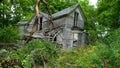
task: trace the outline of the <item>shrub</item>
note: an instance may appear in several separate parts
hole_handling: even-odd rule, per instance
[[[114,41],[117,45],[120,44],[119,42],[118,44],[119,39],[120,41],[120,28],[118,29],[117,29],[109,33],[109,35],[108,35],[103,39],[104,41],[104,43],[108,44],[106,45],[111,45],[111,42],[113,45]],[[116,42],[116,41],[117,41],[117,42]]]
[[[65,51],[67,50],[62,51],[62,54],[58,60],[58,61],[60,65],[59,64],[60,67],[69,68],[69,67],[72,68],[90,68],[94,67],[94,63],[91,62],[93,62],[93,58],[94,60],[98,58],[94,50],[96,47],[94,46],[89,46],[87,47],[80,47],[74,48],[71,50],[69,50]]]
[[[10,25],[10,26],[5,27],[7,26],[3,27],[5,28],[0,28],[0,43],[8,43],[15,42],[19,39],[18,28]]]
[[[33,40],[29,42],[25,48],[26,53],[29,53],[32,57],[35,62],[36,65],[40,66],[44,66],[44,63],[48,64],[52,64],[52,66],[55,66],[56,62],[55,61],[58,56],[59,52],[59,51],[54,45],[47,41],[48,42],[46,42],[42,40]]]
[[[66,52],[66,50],[62,51],[62,53],[59,59],[58,58],[59,66],[61,68],[61,67],[68,68],[103,68],[104,66],[104,60],[107,59],[108,61],[108,67],[111,68],[116,68],[120,66],[120,62],[119,57],[120,59],[120,53],[119,53],[117,48],[110,47],[106,45],[101,43],[97,43],[96,46],[79,47],[78,47],[71,50],[67,50]]]
[[[14,62],[15,59],[16,64],[14,63],[13,67],[16,67],[17,66],[18,68],[22,67],[27,68],[31,68],[34,64],[39,67],[43,67],[46,63],[47,67],[49,67],[54,68],[56,65],[56,58],[58,57],[59,53],[59,49],[54,46],[54,45],[49,42],[47,42],[40,40],[33,40],[31,41],[25,46],[16,50],[10,50],[12,51],[4,50],[4,48],[1,52],[0,50],[0,56],[3,58],[0,58],[0,62],[0,67],[4,67],[3,66],[7,67],[11,67],[12,63],[9,63],[10,62]],[[3,61],[5,62],[1,62],[1,61]],[[5,53],[4,55],[2,54]],[[7,64],[6,61],[8,62]],[[17,62],[18,61],[20,62]],[[44,63],[45,61],[45,64]]]

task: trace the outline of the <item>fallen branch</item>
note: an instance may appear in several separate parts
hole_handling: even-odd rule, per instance
[[[67,63],[66,62],[62,62],[60,63],[68,66],[77,66],[79,65]]]
[[[12,47],[19,48],[20,46],[18,44],[14,43],[0,43],[0,47]]]

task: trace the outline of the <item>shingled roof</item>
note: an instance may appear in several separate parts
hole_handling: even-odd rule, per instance
[[[84,20],[85,23],[86,21],[86,17],[85,17],[81,7],[80,4],[75,4],[77,5],[74,5],[70,7],[64,9],[56,13],[52,14],[52,18],[53,20],[58,19],[62,17],[66,16],[73,12],[75,10],[77,9],[75,8],[79,8],[81,14]],[[42,21],[48,21],[49,17],[48,19],[49,15],[48,14],[41,12],[40,11],[40,15],[45,18],[47,19]],[[26,23],[29,24],[27,23],[32,24],[33,24],[34,20],[35,22],[36,15],[34,14],[31,19]]]
[[[85,22],[86,22],[86,17],[85,17],[81,7],[80,4],[75,4],[77,5],[74,5],[70,7],[64,9],[56,13],[52,14],[52,18],[53,20],[58,19],[62,17],[66,16],[73,12],[75,10],[77,9],[75,8],[79,8],[81,14]],[[46,20],[50,19],[48,18],[48,14],[41,12],[40,11],[40,15],[46,18]],[[35,15],[34,15],[29,22],[30,22],[30,21],[35,19]]]
[[[34,14],[30,20],[29,19],[28,23],[33,24],[34,20],[35,22],[36,15]],[[48,19],[48,14],[41,12],[40,13],[41,17],[43,17],[47,19]]]
[[[85,17],[81,7],[80,4],[75,4],[77,5],[74,5],[65,9],[62,10],[56,13],[52,14],[53,19],[57,19],[65,16],[70,14],[71,13],[75,10],[77,9],[75,8],[79,8],[81,14],[85,22],[86,22],[86,17]]]
[[[17,25],[22,25],[29,24],[33,24],[35,20],[36,16],[35,13],[31,18],[30,20],[22,22],[18,22]],[[41,12],[40,11],[40,15],[45,18],[48,19],[48,14]]]

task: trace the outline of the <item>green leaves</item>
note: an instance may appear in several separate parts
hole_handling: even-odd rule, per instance
[[[55,65],[55,62],[54,62],[58,56],[59,52],[60,51],[56,49],[58,48],[54,47],[56,46],[54,45],[47,41],[47,42],[40,40],[33,40],[29,42],[25,48],[25,52],[31,55],[31,56],[37,65],[42,66],[43,66],[43,62],[50,63],[54,63]]]
[[[60,66],[66,68],[71,68],[69,67],[74,68],[76,68],[76,66],[80,66],[82,68],[102,68],[104,65],[104,61],[102,60],[106,59],[108,60],[108,64],[110,65],[107,65],[111,68],[115,67],[119,67],[120,66],[119,62],[120,63],[119,59],[118,59],[120,55],[119,56],[120,52],[118,52],[119,49],[117,48],[120,48],[119,44],[118,46],[110,47],[106,45],[101,43],[96,43],[98,44],[94,44],[97,46],[93,46],[89,45],[91,46],[82,47],[78,47],[73,49],[67,50],[62,50],[62,54],[58,60]],[[62,63],[66,63],[67,64],[62,64]],[[70,65],[67,65],[68,64]]]
[[[120,8],[118,4],[119,2],[120,4],[120,1],[116,0],[109,0],[111,1],[103,0],[99,0],[98,5],[97,12],[98,16],[97,14],[97,19],[99,23],[105,26],[107,26],[112,29],[114,29],[119,28],[120,24],[118,23],[120,23],[119,19],[120,19],[119,7]]]
[[[0,43],[11,43],[16,42],[19,38],[20,37],[18,33],[18,28],[14,27],[10,25],[11,26],[3,27],[5,28],[0,28]]]

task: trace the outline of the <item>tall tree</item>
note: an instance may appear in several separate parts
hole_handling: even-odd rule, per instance
[[[110,28],[111,29],[116,29],[120,27],[120,6],[119,6],[120,4],[120,0],[98,0],[98,4],[97,13],[98,17],[97,15],[97,20],[100,24]]]
[[[120,8],[119,3],[120,5],[120,0],[98,0],[97,16],[97,20],[99,24],[99,28],[100,26],[99,31],[102,37],[102,35],[107,35],[105,37],[101,38],[102,40],[103,41],[108,44],[109,41],[109,44],[111,44],[113,40],[114,39],[118,39],[115,37],[120,37],[118,36],[119,32],[119,29],[118,29],[120,26]]]
[[[91,43],[95,43],[97,39],[98,34],[97,29],[97,27],[96,22],[97,24],[95,17],[96,19],[96,8],[94,8],[94,6],[89,4],[89,0],[80,0],[80,2],[79,2],[86,17],[87,21],[85,24],[85,28],[87,31],[89,35],[89,42]],[[93,40],[93,38],[94,38],[94,39]]]
[[[6,25],[13,24],[17,23],[21,18],[21,16],[22,16],[18,6],[16,5],[18,4],[14,4],[13,0],[9,1],[11,0],[2,0],[4,1],[0,2],[0,27],[2,27]]]

